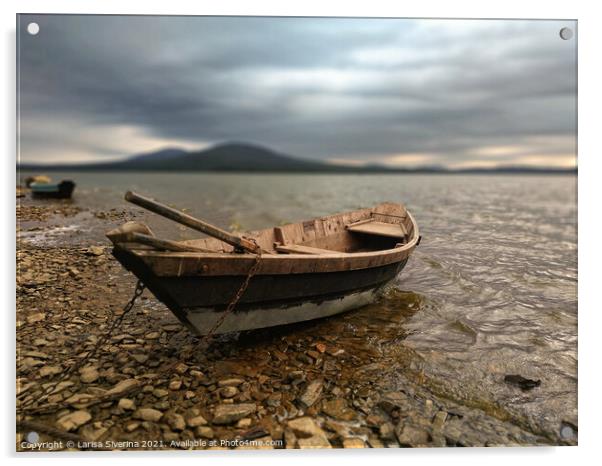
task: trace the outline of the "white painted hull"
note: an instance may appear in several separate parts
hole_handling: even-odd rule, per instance
[[[309,302],[287,307],[279,307],[259,309],[244,311],[235,311],[227,316],[214,334],[219,334],[270,327],[289,324],[331,316],[369,304],[375,300],[378,290],[372,289],[370,290],[353,293],[343,297],[317,302]],[[186,317],[191,328],[199,335],[206,335],[223,315],[223,311],[218,311],[208,308],[200,308],[188,311]]]

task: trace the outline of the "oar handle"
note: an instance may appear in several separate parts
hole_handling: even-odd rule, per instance
[[[218,239],[233,246],[234,248],[243,250],[254,253],[260,252],[260,248],[255,242],[248,239],[239,237],[208,223],[149,198],[130,191],[125,194],[125,200],[157,214]]]

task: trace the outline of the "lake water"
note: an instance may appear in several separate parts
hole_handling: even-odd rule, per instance
[[[69,173],[52,175],[55,179],[72,178],[77,182],[73,204],[94,210],[127,209],[122,195],[129,189],[151,196],[227,228],[240,230],[255,229],[373,205],[383,201],[403,202],[416,218],[424,239],[393,286],[377,304],[312,327],[314,331],[332,332],[341,326],[362,337],[359,344],[376,351],[395,368],[396,356],[411,350],[416,363],[439,396],[459,399],[482,407],[491,402],[545,430],[558,433],[562,422],[577,423],[577,231],[576,176],[472,175],[326,175]],[[70,220],[81,234],[64,234],[64,242],[102,242],[108,225],[84,212]],[[176,239],[196,236],[189,230],[148,214],[145,219],[160,236]],[[505,374],[518,374],[541,381],[541,386],[525,393],[504,383]]]

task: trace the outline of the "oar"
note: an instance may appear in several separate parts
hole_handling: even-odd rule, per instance
[[[233,246],[236,250],[244,250],[253,253],[262,252],[255,242],[248,239],[234,235],[202,220],[196,218],[151,199],[130,191],[125,194],[125,200],[148,210],[218,239]]]

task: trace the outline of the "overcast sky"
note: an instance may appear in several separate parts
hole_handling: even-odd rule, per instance
[[[561,27],[577,27],[573,21],[446,20],[386,19],[70,16],[21,15],[18,29],[20,133],[20,161],[42,163],[111,160],[171,146],[193,149],[228,141],[256,143],[293,156],[351,163],[381,163],[399,166],[442,165],[451,167],[506,165],[575,166],[576,158],[576,38],[566,41],[558,37]],[[41,28],[36,36],[29,35],[25,26],[34,20]]]

